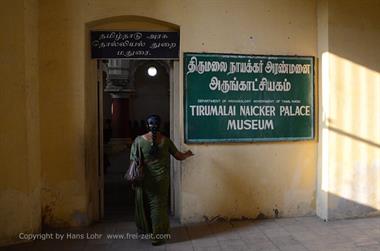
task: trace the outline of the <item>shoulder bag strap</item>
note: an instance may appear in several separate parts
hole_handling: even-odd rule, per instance
[[[137,141],[137,151],[136,155],[137,159],[142,163],[139,164],[142,164],[143,158],[143,156],[141,148],[141,137],[143,136],[139,136],[138,140]]]

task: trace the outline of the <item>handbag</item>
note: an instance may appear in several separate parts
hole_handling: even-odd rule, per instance
[[[139,140],[137,140],[137,146],[136,159],[135,159],[131,161],[128,169],[124,176],[124,179],[133,184],[134,184],[138,183],[142,181],[144,177],[143,168],[143,158],[140,146]]]

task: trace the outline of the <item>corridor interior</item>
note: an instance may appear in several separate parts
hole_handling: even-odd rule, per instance
[[[158,114],[162,120],[161,131],[166,135],[170,136],[170,114],[169,99],[170,95],[169,68],[169,61],[155,60],[140,60],[110,59],[108,60],[99,60],[103,95],[101,101],[103,108],[101,116],[103,125],[99,128],[103,128],[103,162],[104,188],[104,201],[102,202],[104,206],[104,220],[133,220],[134,199],[132,187],[122,178],[129,165],[129,157],[131,145],[136,136],[146,133],[145,119],[149,114]]]

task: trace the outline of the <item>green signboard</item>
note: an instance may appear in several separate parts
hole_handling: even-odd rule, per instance
[[[314,58],[299,56],[263,56],[196,53],[184,53],[185,110],[185,142],[190,143],[223,142],[281,141],[292,140],[305,140],[314,138]]]

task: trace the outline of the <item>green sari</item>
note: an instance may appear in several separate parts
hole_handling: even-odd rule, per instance
[[[160,144],[158,144],[159,149],[159,153],[154,157],[149,154],[151,146],[151,142],[146,140],[142,136],[138,136],[132,144],[130,158],[132,160],[136,159],[137,147],[140,146],[144,162],[144,179],[141,185],[135,187],[135,215],[136,225],[139,231],[143,233],[153,233],[153,242],[160,241],[157,235],[169,233],[168,198],[169,194],[170,174],[170,154],[175,155],[178,151],[173,142],[168,137],[162,137]]]

